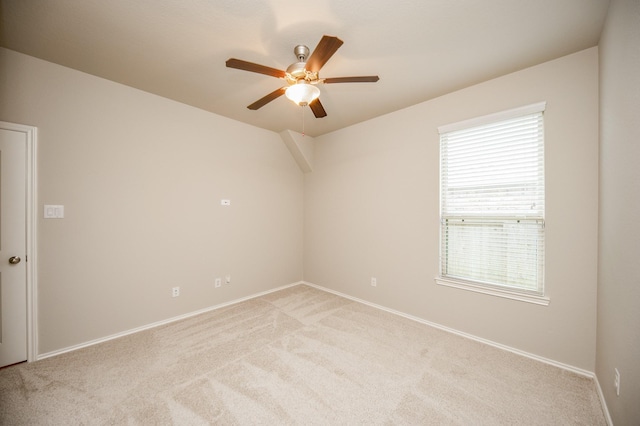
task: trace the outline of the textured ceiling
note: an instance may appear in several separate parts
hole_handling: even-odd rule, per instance
[[[608,6],[609,0],[337,0],[296,1],[281,0],[0,0],[0,46],[114,81],[276,132],[288,129],[301,132],[303,124],[306,135],[316,136],[412,105],[464,87],[597,45]],[[294,45],[305,44],[312,50],[324,34],[340,37],[345,43],[319,73],[323,78],[359,75],[380,75],[380,82],[322,85],[320,98],[329,116],[317,120],[308,108],[300,108],[282,96],[255,112],[245,107],[286,83],[281,79],[225,67],[226,59],[233,57],[280,69],[296,61],[293,52]]]

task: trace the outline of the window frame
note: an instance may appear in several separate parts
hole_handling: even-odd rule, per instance
[[[539,271],[542,280],[540,292],[536,291],[484,282],[478,280],[447,276],[443,274],[443,222],[444,218],[443,211],[443,195],[442,144],[442,135],[448,133],[496,123],[532,114],[542,113],[543,127],[542,143],[544,152],[545,137],[544,132],[544,113],[546,109],[546,101],[533,104],[496,113],[470,119],[438,127],[440,150],[440,163],[439,175],[440,179],[439,190],[440,201],[439,205],[440,211],[439,218],[441,222],[439,226],[440,231],[439,240],[439,273],[434,282],[440,285],[521,301],[546,306],[550,301],[546,294],[544,265],[547,259],[543,258]],[[543,210],[542,218],[529,218],[525,220],[541,220],[542,232],[546,234],[545,227],[545,215]],[[486,215],[481,218],[485,220],[496,219]],[[544,183],[544,159],[543,157],[542,178]],[[543,249],[546,238],[543,233]],[[506,217],[501,217],[500,220],[506,220]]]

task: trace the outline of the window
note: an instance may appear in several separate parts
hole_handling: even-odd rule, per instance
[[[435,280],[441,284],[547,305],[549,300],[544,297],[544,218],[545,210],[544,179],[544,134],[543,119],[544,103],[537,104],[439,128],[440,136],[441,219],[440,238],[440,276]]]

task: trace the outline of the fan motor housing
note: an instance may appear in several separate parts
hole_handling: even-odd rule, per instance
[[[286,72],[296,79],[304,78],[306,76],[306,72],[305,65],[306,67],[306,62],[297,62],[292,64],[287,68]]]
[[[318,73],[313,73],[306,70],[306,61],[310,52],[308,47],[304,45],[297,45],[293,50],[298,61],[290,65],[286,70],[286,80],[290,85],[294,84],[303,79],[310,83],[314,84],[318,82]]]

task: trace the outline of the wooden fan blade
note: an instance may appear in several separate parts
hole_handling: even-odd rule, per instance
[[[233,58],[231,58],[226,61],[226,66],[232,68],[263,74],[279,78],[284,78],[286,74],[285,71],[242,60]]]
[[[380,78],[377,76],[359,76],[355,77],[348,77],[326,78],[322,81],[326,84],[339,83],[347,83],[370,82],[377,82]]]
[[[327,116],[327,114],[324,108],[321,103],[319,98],[317,98],[309,104],[309,106],[313,112],[315,117],[318,118],[322,118]]]
[[[267,95],[247,107],[247,108],[251,110],[256,110],[260,108],[270,102],[276,99],[284,94],[286,90],[286,87],[282,87]]]
[[[336,37],[324,35],[315,49],[306,62],[306,71],[318,72],[323,66],[333,55],[344,42]]]

